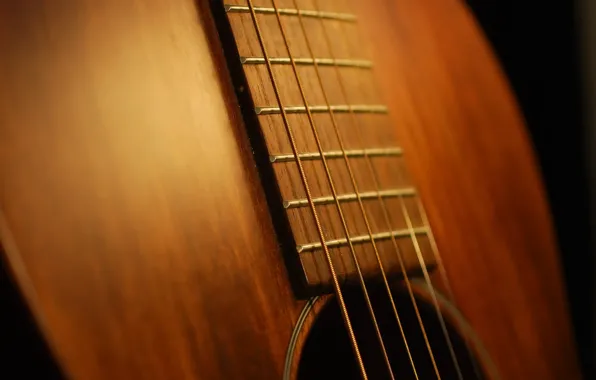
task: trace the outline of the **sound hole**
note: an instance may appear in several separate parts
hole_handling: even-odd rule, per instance
[[[298,380],[329,379],[362,379],[338,305],[334,297],[320,312],[306,340],[299,364]],[[389,372],[366,304],[361,292],[350,292],[344,294],[347,307],[367,373],[369,379],[390,379]],[[395,379],[401,380],[416,379],[392,306],[384,288],[369,292]],[[409,295],[404,292],[394,291],[394,299],[419,379],[437,379],[430,354],[426,344]],[[439,372],[442,380],[459,378],[434,306],[418,298],[417,303]],[[464,379],[483,379],[478,366],[468,351],[460,334],[449,324],[447,327],[453,348]]]

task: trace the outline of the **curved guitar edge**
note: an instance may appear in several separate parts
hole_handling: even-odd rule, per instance
[[[504,378],[581,379],[571,328],[553,225],[537,163],[522,117],[504,73],[470,10],[457,0],[408,1],[380,1],[375,7],[355,0],[350,3],[359,17],[359,26],[371,43],[371,51],[380,88],[386,99],[402,143],[407,163],[417,183],[446,266],[458,306],[486,344]],[[442,289],[438,278],[435,284]]]
[[[42,331],[43,321],[35,311],[35,293],[19,258],[18,253],[0,210],[0,299],[2,303],[1,330],[2,339],[0,343],[0,348],[3,353],[3,366],[2,371],[5,377],[18,373],[20,377],[43,378],[50,380],[63,380],[64,376],[57,364],[51,351],[43,337]],[[30,366],[22,366],[24,362],[30,363]],[[20,284],[29,284],[24,286]]]

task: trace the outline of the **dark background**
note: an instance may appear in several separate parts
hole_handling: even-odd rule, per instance
[[[596,146],[591,140],[596,134],[592,110],[595,99],[591,96],[594,85],[592,73],[596,73],[596,61],[590,59],[596,48],[595,30],[596,18],[596,6],[589,4],[591,0],[579,1],[467,0],[491,43],[509,79],[523,112],[537,152],[551,205],[560,246],[576,337],[586,380],[594,378],[592,359],[594,294],[592,283],[594,245],[591,241],[591,176],[590,153]]]

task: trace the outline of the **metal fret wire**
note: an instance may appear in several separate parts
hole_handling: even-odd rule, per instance
[[[402,153],[401,148],[371,148],[369,149],[363,149],[345,150],[345,154],[349,157],[364,157],[366,153],[369,157],[400,156]],[[293,161],[296,157],[292,154],[279,154],[270,156],[270,162],[286,162]],[[317,152],[313,152],[309,153],[300,153],[299,156],[301,160],[314,160],[320,158],[321,155]],[[327,158],[343,158],[343,155],[341,151],[327,151],[322,154]]]
[[[426,283],[429,285],[429,289],[435,310],[441,326],[442,331],[447,343],[452,361],[455,366],[459,379],[463,380],[463,376],[455,353],[454,348],[441,311],[434,288],[423,258],[418,240],[414,232],[410,216],[402,197],[400,197],[400,205],[405,217],[406,222],[411,232],[411,236],[418,259],[419,260]],[[428,236],[435,259],[439,267],[439,271],[443,277],[444,281],[450,290],[449,283],[436,242],[429,226],[429,232]],[[421,214],[424,223],[428,225],[428,219],[425,214],[420,199],[417,200],[418,208]],[[373,174],[374,180],[378,182],[376,171],[372,165],[369,165]],[[322,25],[328,45],[331,51],[331,45],[328,38],[326,30],[324,25]],[[375,90],[379,94],[378,84],[374,80]],[[319,9],[318,4],[318,0],[314,0],[315,5],[315,9]],[[468,352],[472,355],[468,344],[464,341]],[[345,92],[341,83],[342,91],[345,97]],[[414,305],[416,308],[415,298],[413,298]],[[420,318],[421,328],[424,328]],[[359,134],[361,129],[356,128]],[[410,287],[409,281],[405,283]],[[475,370],[478,374],[478,370],[475,366]],[[428,343],[429,351],[431,345]],[[388,218],[390,218],[388,213],[386,213]],[[438,375],[438,370],[435,366]],[[340,27],[343,29],[343,25]]]
[[[409,188],[404,188],[385,190],[360,192],[359,197],[366,200],[371,199],[377,199],[378,197],[387,198],[392,198],[402,196],[415,196],[416,193],[414,188],[408,187]],[[296,199],[283,202],[284,208],[288,208],[303,207],[308,205],[308,200],[303,198],[301,199]],[[333,196],[324,196],[313,198],[313,203],[316,205],[321,205],[333,203],[335,200]],[[336,199],[341,202],[347,202],[357,200],[359,195],[351,192],[346,194],[339,194]]]
[[[277,5],[276,0],[272,0],[273,7],[276,11],[276,17],[285,47],[291,60],[292,69],[297,82],[300,93],[307,115],[312,132],[319,151],[332,194],[335,200],[335,202],[346,237],[363,292],[367,307],[371,315],[371,317],[380,346],[392,380],[396,380],[395,379],[391,365],[375,314],[358,260],[356,253],[349,235],[349,230],[339,201],[337,198],[337,192],[325,157],[323,153],[322,145],[311,112],[295,62],[292,58],[292,53],[287,38],[284,26],[281,20]],[[365,216],[365,221],[367,225],[373,246],[375,247],[373,236]],[[388,285],[378,254],[375,249],[376,254],[379,261],[385,282]],[[362,362],[361,373],[364,379],[368,379]],[[298,17],[301,22],[302,19],[301,12],[298,12]],[[340,144],[341,151],[344,151],[343,145]],[[349,170],[349,164],[346,158],[346,162]],[[310,46],[307,41],[308,48],[310,51]],[[356,186],[354,191],[358,192]],[[321,244],[327,244],[322,241]],[[327,106],[331,109],[326,101]]]
[[[298,152],[295,140],[281,101],[281,97],[279,91],[270,63],[267,61],[267,68],[278,104],[282,110],[282,119],[289,139],[291,144],[293,153],[297,158],[296,160],[300,175],[307,196],[310,201],[310,206],[316,225],[318,234],[322,245],[332,278],[332,282],[344,321],[361,374],[364,379],[368,379],[364,365],[348,312],[330,254],[329,250],[325,244],[325,240],[320,221],[313,203],[312,202],[312,197],[301,161],[298,156]],[[267,58],[268,56],[252,2],[252,0],[247,0],[249,9],[263,55]],[[276,13],[278,20],[280,14]]]
[[[371,226],[367,216],[354,174],[351,167],[339,130],[335,115],[324,87],[318,64],[315,61],[314,65],[317,79],[326,105],[329,109],[333,127],[340,149],[343,153],[344,158],[352,186],[356,195],[361,213],[366,226],[367,230],[383,280],[384,285],[388,296],[410,360],[416,379],[418,379],[418,375],[416,369],[403,327],[387,277],[373,234]],[[311,58],[315,58],[302,18],[299,14],[298,16],[299,22]],[[393,371],[389,360],[385,352],[385,357],[390,375],[393,379]],[[348,105],[349,113],[353,116],[352,108]],[[346,227],[346,233],[348,241],[350,243],[348,232]],[[336,199],[338,209],[340,209],[339,201]],[[392,241],[395,241],[395,236],[391,234]],[[293,0],[293,4],[297,8],[296,0]],[[308,110],[308,106],[306,103],[306,99],[304,99],[305,105]],[[381,335],[379,338],[382,344],[383,340]],[[337,65],[333,69],[338,70]],[[381,189],[376,187],[377,192]],[[273,0],[274,5],[276,0]],[[298,76],[296,72],[297,80]],[[406,277],[404,270],[404,276]]]
[[[361,68],[372,68],[372,63],[366,60],[346,59],[315,58],[293,58],[295,63],[301,65],[314,65],[315,62],[322,66],[335,66]],[[265,60],[264,57],[241,57],[240,60],[242,64],[265,64]],[[292,63],[289,57],[269,57],[269,62],[273,64],[283,64],[288,65]]]
[[[352,244],[359,244],[368,242],[372,240],[378,241],[379,240],[386,240],[397,237],[409,237],[411,232],[408,228],[407,229],[399,230],[377,233],[372,235],[362,235],[349,237]],[[299,253],[315,250],[321,248],[321,243],[309,243],[307,244],[299,245],[297,249]],[[340,247],[348,244],[348,239],[342,237],[341,239],[329,240],[325,242],[328,247]],[[428,232],[428,228],[420,227],[414,229],[414,233],[419,234],[424,234]]]
[[[252,9],[255,13],[272,14],[278,13],[284,15],[300,15],[305,17],[309,17],[323,19],[329,19],[348,22],[354,22],[357,18],[353,15],[344,13],[330,12],[319,12],[310,10],[288,9],[284,9],[280,8],[276,9],[268,7],[257,7],[253,6]],[[236,12],[247,13],[251,12],[251,8],[249,6],[239,5],[224,5],[226,12]]]
[[[350,112],[357,113],[388,113],[387,107],[380,105],[326,105],[322,106],[318,105],[312,105],[308,107],[308,112],[313,113],[336,112],[334,113],[342,112],[346,113]],[[263,107],[256,107],[255,110],[258,115],[278,114],[281,112],[279,107],[270,107],[267,106]],[[285,112],[289,114],[292,113],[307,113],[307,107],[303,106],[285,106]]]

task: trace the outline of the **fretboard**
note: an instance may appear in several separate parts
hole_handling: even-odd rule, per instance
[[[358,277],[357,264],[366,278],[378,276],[381,266],[388,275],[411,273],[421,268],[422,260],[427,267],[434,264],[425,218],[421,214],[418,195],[405,166],[402,150],[385,106],[376,88],[372,72],[374,65],[361,47],[363,42],[358,32],[357,19],[342,1],[276,1],[285,39],[278,22],[278,16],[270,0],[253,1],[256,23],[247,1],[229,1],[224,7],[235,47],[225,47],[232,71],[236,66],[241,72],[234,81],[240,100],[249,99],[248,105],[242,104],[247,124],[256,123],[250,136],[255,148],[259,164],[270,203],[274,217],[291,272],[308,289],[330,289],[331,273],[324,252],[326,247],[331,256],[333,268],[342,282]]]

